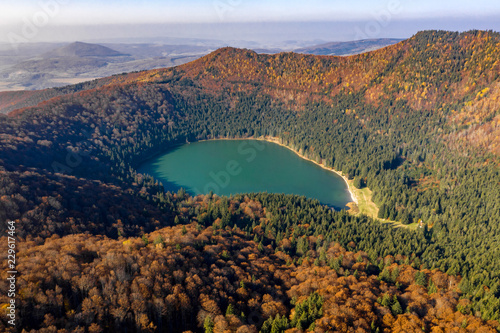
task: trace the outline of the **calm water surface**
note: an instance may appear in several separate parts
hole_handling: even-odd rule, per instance
[[[232,194],[258,192],[295,194],[317,199],[322,203],[338,208],[343,208],[351,199],[347,186],[343,179],[334,173],[324,169],[311,162],[301,158],[289,149],[273,143],[254,140],[216,140],[192,143],[178,147],[147,161],[139,167],[139,172],[149,174],[161,181],[167,191],[176,191],[181,187],[191,194],[206,194],[212,191],[216,194],[228,196]]]

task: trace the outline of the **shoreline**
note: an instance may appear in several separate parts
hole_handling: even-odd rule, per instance
[[[348,178],[340,171],[335,170],[304,156],[294,149],[282,143],[277,137],[261,136],[262,137],[232,138],[218,138],[202,140],[196,141],[198,142],[218,140],[253,140],[264,141],[277,144],[291,151],[301,158],[305,160],[309,161],[326,170],[334,173],[342,178],[346,184],[351,197],[351,201],[346,204],[346,206],[353,203],[358,205],[358,198],[354,192],[353,185],[350,184]]]
[[[256,137],[253,136],[244,138],[240,137],[219,137],[208,139],[196,140],[192,142],[187,142],[177,143],[168,149],[175,147],[198,142],[220,140],[255,140],[264,141],[277,144],[291,151],[301,158],[305,160],[309,161],[326,170],[334,173],[343,179],[347,186],[347,189],[352,199],[345,206],[349,208],[348,213],[352,215],[364,215],[383,223],[392,223],[396,227],[409,227],[398,222],[381,219],[378,216],[379,208],[372,200],[372,192],[369,188],[365,187],[361,189],[354,187],[354,181],[349,179],[340,171],[335,170],[304,156],[294,149],[282,143],[278,137],[264,136]],[[157,155],[158,153],[152,154]]]
[[[328,171],[330,171],[336,174],[342,178],[346,184],[351,197],[352,202],[358,205],[358,199],[351,187],[352,186],[349,182],[348,178],[340,171],[335,170],[304,156],[294,149],[286,145],[279,141],[279,138],[271,137],[267,138],[266,137],[262,138],[257,138],[257,140],[265,141],[275,143],[283,147],[288,149],[293,152],[298,156],[303,159],[309,161],[322,168]]]

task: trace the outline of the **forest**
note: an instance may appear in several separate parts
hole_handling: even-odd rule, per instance
[[[500,130],[500,35],[494,32],[474,31],[462,33],[429,30],[385,49],[350,57],[330,57],[292,54],[266,55],[226,47],[194,62],[174,68],[121,75],[49,93],[46,101],[0,116],[0,236],[7,235],[7,221],[15,220],[18,243],[19,327],[11,328],[3,317],[0,323],[4,331],[49,332],[308,332],[393,332],[491,332],[500,331],[500,240],[498,233],[500,214],[499,134]],[[293,196],[254,193],[227,198],[210,195],[192,197],[183,190],[169,194],[152,176],[137,173],[136,167],[153,154],[186,142],[223,137],[240,138],[272,136],[311,159],[345,173],[361,187],[370,187],[381,218],[423,227],[414,229],[393,227],[371,218],[325,207],[316,200]],[[2,290],[6,288],[6,259],[2,265]],[[6,306],[7,295],[0,295],[0,303]]]

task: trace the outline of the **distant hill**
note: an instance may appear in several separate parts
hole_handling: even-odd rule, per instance
[[[66,57],[108,57],[123,56],[128,55],[119,52],[107,47],[101,45],[79,42],[75,42],[70,44],[54,50],[48,52],[42,55],[43,58]]]
[[[354,41],[344,42],[332,42],[298,49],[293,51],[297,53],[320,55],[337,55],[337,56],[358,54],[376,50],[387,46],[395,44],[402,41],[402,39],[393,39],[384,38],[380,39],[370,39]]]

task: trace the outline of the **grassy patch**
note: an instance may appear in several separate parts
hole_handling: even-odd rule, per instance
[[[348,184],[351,191],[357,198],[357,205],[353,203],[349,204],[350,209],[349,212],[354,215],[363,214],[370,217],[383,223],[388,224],[396,228],[408,228],[414,230],[416,230],[418,226],[418,223],[414,223],[409,225],[405,225],[400,222],[387,220],[388,219],[382,219],[378,217],[379,208],[377,206],[372,200],[372,192],[369,188],[357,189],[353,184],[353,180],[348,180]]]

